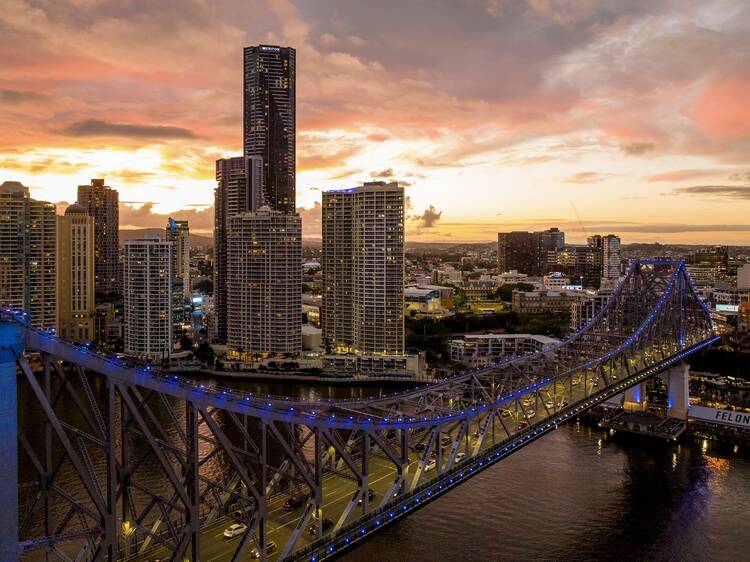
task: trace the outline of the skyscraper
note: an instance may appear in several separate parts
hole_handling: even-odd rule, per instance
[[[171,355],[173,340],[172,288],[173,284],[173,243],[157,238],[145,238],[125,241],[124,249],[124,350],[127,355],[153,360],[168,359]]]
[[[515,231],[507,233],[498,233],[498,272],[502,273],[514,270],[531,275],[538,274],[538,238],[533,232]]]
[[[95,228],[94,235],[95,295],[97,303],[118,300],[121,295],[121,286],[119,262],[119,198],[116,190],[104,184],[104,179],[92,179],[90,185],[78,185],[78,201],[94,219]]]
[[[87,210],[81,205],[75,202],[66,209],[64,216],[57,217],[57,333],[63,339],[74,342],[88,342],[95,339],[95,327],[96,309],[95,305],[94,248],[94,218],[88,215]]]
[[[395,182],[381,182],[368,182],[354,189],[325,192],[323,198],[323,249],[324,291],[322,322],[326,343],[336,351],[366,354],[399,355],[404,354],[404,190]]]
[[[30,198],[29,189],[19,182],[7,181],[0,185],[0,305],[22,309],[29,314],[32,325],[43,330],[56,325],[56,213],[54,204]]]
[[[190,298],[191,294],[190,273],[190,257],[189,226],[188,221],[180,220],[180,222],[169,217],[166,229],[166,240],[174,243],[173,257],[174,259],[174,275],[176,279],[180,279],[182,283],[182,290],[185,298]]]
[[[251,360],[270,356],[295,354],[301,352],[301,221],[299,216],[272,210],[265,206],[256,211],[236,214],[228,219],[227,253],[228,277],[227,294],[227,343],[234,356],[243,360]]]
[[[296,103],[295,48],[267,45],[249,46],[244,49],[244,157],[261,157],[263,166],[262,203],[272,209],[292,214],[295,212],[296,170],[295,165]]]

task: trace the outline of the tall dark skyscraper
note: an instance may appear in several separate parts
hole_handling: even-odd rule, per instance
[[[97,303],[112,301],[119,298],[121,291],[119,260],[119,198],[116,190],[104,184],[104,179],[92,179],[90,185],[78,185],[78,201],[94,219],[94,244],[95,298]]]
[[[244,157],[262,157],[263,172],[262,191],[263,203],[272,209],[288,213],[295,213],[296,181],[295,152],[296,114],[296,99],[295,66],[296,52],[294,48],[265,45],[249,46],[244,49]]]

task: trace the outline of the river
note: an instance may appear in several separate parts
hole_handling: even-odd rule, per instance
[[[750,447],[715,450],[709,442],[674,444],[643,438],[610,437],[606,432],[572,422],[490,468],[410,516],[389,527],[342,559],[346,562],[460,561],[511,560],[678,560],[683,561],[750,560]]]

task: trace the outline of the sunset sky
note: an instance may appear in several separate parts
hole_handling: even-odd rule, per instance
[[[455,0],[449,1],[256,0],[3,0],[0,12],[0,180],[22,180],[38,199],[73,202],[77,185],[101,176],[121,193],[121,228],[164,226],[168,214],[189,219],[193,231],[209,233],[213,224],[214,159],[241,153],[242,105],[242,47],[263,42],[297,48],[297,197],[306,236],[320,236],[320,190],[350,186],[375,178],[403,181],[409,200],[408,239],[414,241],[491,241],[499,230],[562,227],[573,242],[590,233],[620,233],[625,243],[643,241],[750,244],[750,1]]]

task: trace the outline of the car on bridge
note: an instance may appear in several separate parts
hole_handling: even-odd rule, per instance
[[[332,520],[328,518],[323,518],[320,524],[322,532],[323,534],[332,528],[334,524]],[[317,523],[314,522],[309,525],[309,534],[313,536],[317,535],[318,529]]]
[[[277,550],[277,546],[276,542],[272,541],[267,541],[265,548],[265,555],[267,556],[271,554]],[[261,559],[261,554],[258,548],[254,548],[250,554],[251,559]]]
[[[283,505],[284,510],[289,512],[293,511],[298,508],[305,504],[308,500],[308,494],[301,492],[297,492],[292,496],[285,501]]]
[[[368,488],[367,492],[367,496],[368,500],[372,500],[375,496],[375,492],[372,488]],[[358,503],[358,505],[362,505],[363,501],[363,498],[359,498]]]
[[[456,464],[461,462],[465,459],[466,455],[466,454],[462,452],[458,452],[455,457],[455,461],[454,461]]]
[[[435,469],[436,467],[436,459],[432,458],[428,462],[425,466],[424,472],[429,472]]]
[[[222,535],[226,538],[234,538],[243,534],[247,531],[247,525],[240,523],[235,523],[226,529]]]

